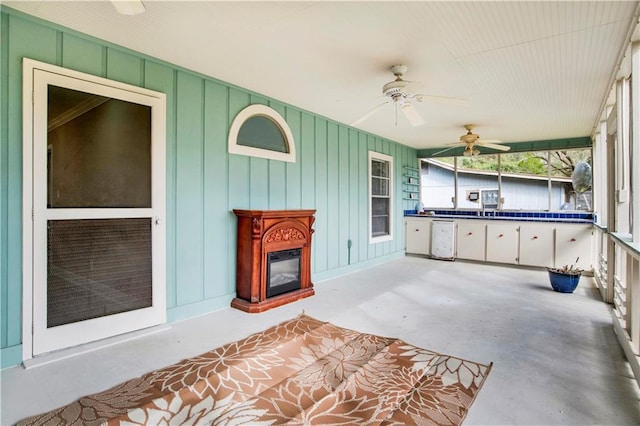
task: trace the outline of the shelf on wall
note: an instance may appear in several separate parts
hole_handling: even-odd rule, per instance
[[[409,201],[420,201],[420,171],[418,168],[407,166],[403,166],[403,199]]]

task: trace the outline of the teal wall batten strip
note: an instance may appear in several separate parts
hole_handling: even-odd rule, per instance
[[[326,259],[326,270],[335,269],[339,264],[340,247],[342,243],[339,232],[340,228],[339,219],[340,208],[339,203],[339,171],[338,166],[339,162],[338,137],[338,126],[334,123],[327,123],[326,166],[326,206],[325,211],[327,212],[325,226],[326,238],[325,236],[327,254]]]
[[[169,321],[176,321],[226,307],[235,295],[236,242],[236,219],[231,209],[317,209],[312,255],[313,277],[335,276],[403,254],[402,211],[408,207],[399,195],[400,181],[396,182],[394,241],[372,245],[368,243],[369,211],[368,153],[369,149],[393,155],[396,180],[403,164],[410,159],[417,161],[415,150],[270,98],[67,29],[1,7],[1,89],[0,204],[0,346],[10,357],[12,365],[19,362],[22,337],[22,58],[26,57],[166,93],[166,210],[167,250],[166,273],[167,312]],[[268,104],[285,118],[295,138],[297,160],[291,163],[228,154],[227,141],[229,126],[238,112],[252,103]]]
[[[56,47],[57,45],[56,52],[56,64],[62,64],[62,58],[63,52],[62,45],[63,47],[63,42],[62,37],[63,39],[63,33],[59,32],[56,35]]]
[[[224,184],[217,184],[225,181],[228,174],[228,167],[226,151],[228,91],[226,87],[218,83],[207,81],[205,89],[205,109],[204,120],[205,124],[204,163],[204,211],[208,212],[204,220],[204,282],[205,289],[204,298],[207,299],[228,294],[233,290],[226,285],[220,285],[221,280],[229,279],[227,275],[229,236],[225,230],[229,227],[228,200],[228,186]],[[225,271],[224,276],[220,277],[220,271]]]
[[[267,173],[268,179],[267,183],[269,196],[268,205],[268,209],[275,210],[279,210],[286,209],[287,201],[286,168],[287,162],[268,160],[268,169]],[[280,114],[286,121],[286,107],[284,104],[274,101],[270,101],[269,106]]]
[[[167,310],[167,319],[168,323],[179,321],[217,311],[223,309],[229,308],[231,302],[235,296],[235,294],[225,294],[227,295],[220,296],[205,300],[173,308]],[[212,329],[214,329],[216,325],[212,325]],[[221,324],[217,326],[229,326]]]
[[[102,61],[101,72],[101,76],[105,78],[107,77],[108,67],[108,47],[106,46],[102,46]]]
[[[176,219],[176,243],[175,250],[177,254],[177,304],[181,305],[195,302],[201,300],[203,289],[203,223],[204,217],[202,193],[203,189],[202,148],[203,135],[202,110],[204,108],[201,79],[196,76],[180,72],[178,76],[177,133],[177,144],[176,151],[177,163],[176,176],[177,180],[176,195],[177,214]]]
[[[357,161],[359,157],[359,141],[360,133],[352,129],[349,129],[349,175],[348,179],[349,183],[349,211],[348,242],[352,246],[348,247],[347,258],[347,264],[357,263],[359,259],[360,238],[359,219],[361,212],[359,211],[360,207],[359,194],[362,189],[359,185],[360,167],[361,162]]]
[[[214,211],[214,209],[208,209],[205,204],[207,200],[205,196],[208,181],[206,178],[207,161],[206,154],[206,126],[207,106],[211,104],[206,102],[206,86],[207,80],[203,79],[200,82],[200,95],[202,99],[202,107],[200,111],[201,115],[199,118],[201,124],[200,141],[199,139],[200,149],[200,178],[204,184],[200,188],[200,199],[203,213],[200,219],[199,225],[202,231],[202,245],[201,249],[202,265],[201,263],[202,284],[199,297],[201,299],[206,299],[207,268],[206,255],[208,252],[207,248],[208,242],[205,237],[206,223],[205,212],[210,211]]]
[[[327,179],[328,173],[327,164],[327,121],[321,118],[315,118],[315,198],[316,220],[314,226],[315,230],[313,242],[314,246],[312,250],[312,254],[315,261],[312,270],[314,272],[319,272],[327,270],[328,244],[328,217],[329,213],[327,203]]]
[[[367,161],[360,165],[357,184],[359,189],[357,206],[358,210],[358,219],[356,226],[359,230],[360,237],[356,243],[360,245],[359,250],[359,256],[358,261],[364,261],[368,260],[369,247],[368,238],[369,223],[368,218],[369,204],[368,157],[368,149],[367,142],[370,136],[359,132],[358,145],[358,154],[356,158],[367,158]],[[367,218],[367,220],[363,220],[360,218]]]
[[[8,347],[0,348],[0,369],[6,368],[20,364],[22,361],[22,344],[12,346]]]
[[[300,112],[287,107],[285,118],[288,123],[296,144],[296,159],[295,163],[287,162],[285,165],[285,209],[292,209],[301,208],[302,187],[301,182],[301,114]]]
[[[8,126],[0,125],[0,283],[8,283],[8,273],[7,269],[8,251],[8,140]],[[0,71],[1,75],[8,75],[8,21],[8,16],[0,14]],[[0,288],[0,348],[7,346],[8,323],[7,314],[8,286],[3,284]],[[9,83],[7,78],[0,81],[0,123],[8,123],[9,119],[8,114],[9,97],[8,94]]]
[[[337,221],[337,229],[338,233],[336,253],[338,264],[331,266],[334,268],[338,266],[346,266],[348,261],[348,245],[350,224],[349,193],[350,188],[349,179],[350,168],[349,163],[349,129],[345,127],[338,128],[337,151],[338,161],[334,163],[338,173],[336,185],[338,190],[337,199],[338,213],[334,216]]]

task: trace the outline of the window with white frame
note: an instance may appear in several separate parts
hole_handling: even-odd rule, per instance
[[[238,113],[231,124],[228,141],[228,150],[230,154],[236,154],[289,162],[296,162],[296,156],[294,139],[291,131],[285,119],[275,110],[265,105],[255,104],[247,107]]]
[[[370,229],[369,242],[374,243],[391,240],[393,238],[392,234],[393,222],[392,212],[393,204],[393,158],[388,155],[370,151],[369,156],[370,205],[369,214]]]

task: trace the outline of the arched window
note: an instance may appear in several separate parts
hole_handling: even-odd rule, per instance
[[[231,125],[228,142],[228,150],[230,154],[236,154],[290,162],[296,162],[295,145],[293,136],[289,127],[284,119],[278,112],[267,106],[255,104],[247,107],[238,113]]]

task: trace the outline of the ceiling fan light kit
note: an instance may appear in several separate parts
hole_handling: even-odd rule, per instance
[[[463,152],[463,156],[467,157],[476,156],[480,154],[480,151],[476,148],[466,147],[464,151]]]

